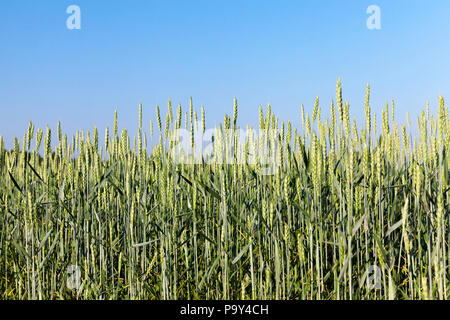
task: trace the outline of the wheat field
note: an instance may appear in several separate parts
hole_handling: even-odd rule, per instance
[[[397,122],[394,102],[388,103],[378,116],[371,111],[368,85],[364,105],[365,123],[357,124],[342,96],[341,83],[338,79],[335,99],[329,107],[329,119],[321,117],[324,107],[317,98],[311,115],[299,108],[298,117],[301,127],[295,129],[290,122],[280,122],[269,106],[259,109],[259,128],[237,127],[238,105],[235,99],[233,113],[213,129],[212,157],[196,157],[188,152],[175,159],[171,153],[181,132],[189,132],[191,151],[200,149],[194,132],[205,133],[206,110],[196,110],[191,100],[189,108],[172,107],[170,99],[165,117],[157,106],[155,128],[151,121],[143,121],[140,104],[137,137],[130,137],[126,129],[119,133],[117,112],[111,130],[107,127],[102,137],[96,128],[67,137],[59,124],[55,136],[49,127],[37,130],[31,122],[22,140],[14,139],[14,149],[6,150],[4,138],[0,138],[0,299],[447,299],[450,293],[449,164],[450,119],[444,99],[439,96],[437,116],[430,113],[429,107],[412,118],[402,115],[405,121]],[[233,132],[250,133],[244,140]],[[276,169],[271,172],[264,170],[268,162]],[[417,129],[412,129],[411,120],[417,120]]]

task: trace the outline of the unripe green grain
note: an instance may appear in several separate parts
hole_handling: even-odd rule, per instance
[[[160,112],[159,105],[157,105],[156,108],[156,112],[158,127],[160,132],[162,132],[162,125]]]

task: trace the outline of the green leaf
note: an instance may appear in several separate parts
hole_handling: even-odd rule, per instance
[[[234,259],[233,258],[232,264],[236,264],[240,259],[248,250],[250,246],[250,244],[247,244]]]
[[[23,194],[22,190],[16,181],[11,173],[11,172],[8,171],[10,177],[12,181],[15,186],[20,192],[21,193]]]

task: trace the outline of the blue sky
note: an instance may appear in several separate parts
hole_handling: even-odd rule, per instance
[[[77,128],[90,129],[96,124],[101,133],[107,125],[112,126],[114,109],[119,109],[119,128],[128,128],[132,135],[136,130],[139,101],[144,105],[144,126],[147,131],[157,103],[165,113],[169,97],[175,106],[180,102],[186,111],[190,95],[196,107],[206,106],[208,127],[221,121],[225,113],[231,114],[234,96],[239,100],[239,125],[256,124],[258,120],[258,106],[269,103],[282,120],[291,120],[297,127],[300,123],[300,103],[312,112],[315,96],[319,96],[322,109],[327,115],[331,101],[334,97],[337,77],[342,77],[344,98],[349,101],[352,114],[360,121],[363,116],[363,105],[366,82],[371,84],[371,110],[379,114],[387,101],[396,100],[396,118],[404,122],[406,111],[410,111],[413,121],[428,99],[435,111],[439,93],[450,98],[450,2],[446,0],[297,1],[151,1],[23,0],[19,1],[7,0],[0,2],[0,133],[10,146],[14,136],[22,137],[30,119],[39,127],[51,126],[55,130],[57,121],[61,120],[64,131],[72,135]],[[81,8],[81,30],[66,29],[66,8],[73,3]],[[381,30],[367,30],[367,7],[374,4],[381,8]]]

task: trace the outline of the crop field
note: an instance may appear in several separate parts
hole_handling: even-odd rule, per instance
[[[117,112],[112,127],[78,132],[72,136],[65,135],[60,124],[57,129],[36,129],[31,121],[22,139],[15,139],[13,150],[6,150],[4,138],[0,138],[0,299],[368,299],[447,299],[450,294],[450,248],[449,209],[450,121],[448,109],[442,97],[437,100],[437,114],[430,114],[428,103],[420,114],[396,116],[394,102],[390,102],[378,113],[370,108],[370,89],[367,85],[364,123],[357,123],[342,95],[341,84],[338,79],[335,101],[324,105],[317,97],[311,116],[299,105],[296,129],[291,122],[280,122],[269,106],[259,109],[259,128],[237,126],[238,104],[235,98],[232,114],[210,131],[213,137],[206,149],[198,136],[206,132],[206,110],[191,104],[183,109],[179,106],[156,107],[156,123],[142,118],[140,105],[137,137],[130,137],[126,129],[119,133]]]

